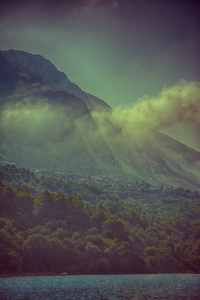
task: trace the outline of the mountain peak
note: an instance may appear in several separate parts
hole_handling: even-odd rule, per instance
[[[65,73],[61,72],[47,59],[40,55],[35,55],[19,50],[15,50],[11,49],[7,51],[2,51],[3,55],[12,62],[17,63],[24,67],[30,71],[34,74],[36,74],[41,77],[43,81],[44,81],[51,87],[56,90],[62,91],[66,91],[66,92],[82,98],[90,110],[97,108],[101,108],[110,109],[110,106],[102,100],[81,90],[78,85],[70,81]]]

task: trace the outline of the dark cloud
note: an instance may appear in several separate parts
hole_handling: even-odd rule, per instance
[[[153,44],[156,40],[160,39],[162,43],[163,47],[172,40],[180,40],[189,35],[197,35],[199,31],[200,21],[200,2],[197,0],[186,1],[152,0],[138,0],[134,1],[126,0],[55,0],[37,0],[33,1],[29,0],[18,0],[20,1],[3,0],[1,3],[0,15],[2,21],[6,19],[8,26],[19,22],[23,24],[42,24],[48,26],[69,26],[68,17],[72,23],[82,22],[82,26],[93,25],[95,30],[97,23],[105,30],[105,27],[114,22],[114,26],[116,26],[116,22],[120,25],[125,37],[129,37],[129,41],[131,45],[135,41],[135,37],[144,42]],[[106,17],[107,21],[105,22]]]
[[[66,0],[68,1],[62,0],[34,0],[36,1],[29,0],[22,0],[16,1],[12,0],[2,0],[1,3],[1,16],[8,16],[17,13],[21,11],[27,11],[28,16],[29,15],[37,13],[41,14],[44,16],[58,17],[59,14],[63,12],[67,13],[71,13],[75,9],[82,10],[87,7],[99,9],[103,7],[117,7],[117,1],[113,0],[100,0],[102,1],[96,0]]]
[[[0,5],[1,9],[0,12],[1,16],[5,16],[17,13],[17,12],[31,8],[33,9],[28,14],[34,14],[35,12],[39,12],[44,15],[52,15],[56,16],[59,11],[60,14],[61,9],[65,11],[70,13],[72,10],[77,9],[81,10],[88,7],[98,10],[104,8],[111,8],[116,10],[121,17],[127,21],[130,21],[134,19],[142,19],[142,21],[146,22],[146,18],[154,19],[152,18],[160,18],[160,20],[167,18],[171,18],[172,22],[175,14],[177,20],[184,15],[186,19],[192,14],[194,18],[198,18],[200,10],[200,2],[197,0],[192,0],[188,1],[180,0],[173,1],[165,0],[134,0],[136,1],[128,0],[58,0],[16,0],[2,0]]]

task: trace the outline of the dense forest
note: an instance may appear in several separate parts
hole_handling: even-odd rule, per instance
[[[175,189],[171,188],[165,190],[163,186],[155,188],[145,182],[137,183],[131,186],[126,184],[120,187],[113,186],[105,183],[104,188],[85,184],[79,184],[57,178],[37,177],[29,170],[17,168],[13,165],[8,165],[0,168],[0,237],[0,274],[57,273],[80,274],[108,274],[131,273],[182,273],[189,272],[198,273],[200,268],[200,196],[198,192],[181,188]]]

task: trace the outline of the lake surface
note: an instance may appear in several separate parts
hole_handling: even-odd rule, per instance
[[[19,277],[12,277],[0,278],[0,299],[35,299],[56,299],[54,300],[73,299],[82,300],[89,299],[93,300],[132,299],[163,299],[161,300],[168,299],[200,299],[200,275],[188,274],[161,274],[157,275],[97,275],[63,276],[41,276]]]

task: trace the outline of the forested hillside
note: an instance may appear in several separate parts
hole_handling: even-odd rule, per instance
[[[155,190],[146,183],[136,184],[133,192],[129,187],[125,190],[105,185],[106,190],[95,186],[83,185],[52,178],[38,178],[30,171],[12,166],[6,166],[1,173],[2,181],[0,187],[0,266],[1,274],[28,273],[50,273],[87,274],[150,273],[167,272],[173,273],[182,272],[200,272],[200,217],[199,208],[200,198],[198,193],[182,189],[171,189],[165,192],[163,187]],[[29,189],[35,187],[34,195]],[[84,198],[88,194],[89,199]]]
[[[108,178],[103,178],[96,180],[86,179],[80,183],[75,182],[77,176],[59,172],[59,178],[53,176],[58,176],[56,172],[42,170],[39,175],[35,176],[33,171],[22,168],[17,168],[13,165],[0,166],[0,180],[5,184],[9,185],[13,188],[17,188],[19,186],[28,188],[31,194],[38,197],[45,189],[53,193],[62,192],[67,196],[71,196],[75,197],[80,196],[85,204],[94,205],[96,206],[101,205],[109,209],[113,212],[118,212],[122,210],[128,210],[133,209],[143,216],[149,219],[158,221],[170,218],[168,217],[185,218],[191,220],[198,220],[200,215],[200,199],[198,191],[191,191],[188,189],[158,186],[153,186],[147,182],[143,181],[139,182],[138,181],[129,183],[118,181],[113,181]]]

